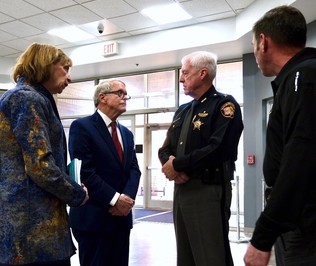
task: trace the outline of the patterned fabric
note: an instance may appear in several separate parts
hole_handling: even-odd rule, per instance
[[[64,134],[61,122],[55,113],[49,99],[37,91],[35,87],[41,87],[41,90],[47,90],[40,85],[27,86],[21,78],[16,87],[6,92],[0,99],[0,265],[18,265],[63,260],[71,256],[76,252],[72,241],[68,223],[66,204],[70,206],[79,206],[86,195],[81,187],[69,178],[66,174],[66,165],[64,144],[62,140]]]

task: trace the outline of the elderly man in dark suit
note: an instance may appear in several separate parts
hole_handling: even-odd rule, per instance
[[[128,266],[130,231],[132,227],[132,209],[137,192],[141,173],[137,161],[132,132],[115,120],[126,111],[126,101],[130,98],[127,94],[125,84],[118,80],[103,82],[96,86],[94,97],[94,103],[97,109],[93,115],[75,120],[71,125],[69,139],[69,150],[71,159],[77,158],[82,160],[81,173],[81,180],[90,191],[90,199],[84,208],[70,208],[70,221],[74,236],[78,243],[80,264],[86,266],[97,266],[101,265],[116,266]]]

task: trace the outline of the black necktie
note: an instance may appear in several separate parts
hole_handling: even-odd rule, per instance
[[[190,126],[191,125],[193,114],[195,104],[196,106],[197,101],[194,100],[191,105],[190,109],[187,112],[182,126],[180,135],[177,147],[177,151],[176,155],[179,156],[184,155],[185,153],[186,144]]]
[[[123,161],[123,152],[121,144],[118,138],[117,132],[117,128],[116,121],[114,121],[110,123],[112,131],[112,138],[116,149],[118,153],[119,157],[122,163]]]

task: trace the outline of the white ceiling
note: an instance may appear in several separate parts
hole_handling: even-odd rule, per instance
[[[220,60],[239,58],[245,53],[252,52],[251,41],[251,29],[253,22],[269,9],[280,4],[289,4],[294,5],[301,9],[309,22],[316,19],[316,0],[177,0],[35,0],[0,0],[0,83],[7,79],[11,67],[20,53],[32,42],[50,43],[64,49],[73,59],[75,64],[73,74],[73,79],[89,78],[101,75],[106,76],[118,74],[170,67],[180,64],[180,58],[185,54],[194,50],[201,49],[212,51],[218,54]],[[172,3],[177,2],[194,18],[186,21],[160,26],[150,19],[142,15],[140,11],[149,6]],[[49,29],[73,25],[95,36],[90,40],[74,43],[69,43],[62,39],[46,34]],[[119,47],[119,54],[111,57],[102,57],[102,47],[106,41],[118,41]],[[101,21],[104,25],[104,31],[101,35],[96,28]]]

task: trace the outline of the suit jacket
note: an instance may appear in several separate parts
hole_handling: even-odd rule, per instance
[[[93,115],[75,120],[70,126],[69,141],[69,150],[71,159],[76,158],[82,160],[81,173],[81,181],[88,189],[90,198],[84,206],[70,209],[70,219],[71,227],[80,230],[87,231],[102,232],[115,230],[122,226],[132,228],[132,213],[130,212],[128,216],[112,216],[109,212],[110,204],[109,204],[116,192],[125,194],[135,199],[137,192],[141,173],[137,161],[132,132],[122,125],[117,125],[121,133],[124,150],[124,163],[122,164],[119,158],[111,136],[101,116],[96,111]]]

